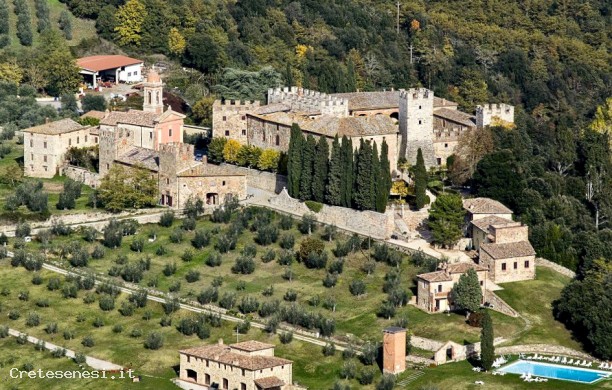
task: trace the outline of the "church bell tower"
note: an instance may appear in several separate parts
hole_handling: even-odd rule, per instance
[[[147,75],[146,81],[143,83],[144,89],[144,96],[143,111],[148,112],[153,112],[160,115],[163,113],[163,84],[159,75],[155,70],[150,70]]]

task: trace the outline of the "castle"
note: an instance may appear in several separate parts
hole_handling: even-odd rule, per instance
[[[25,175],[36,177],[51,177],[62,172],[66,152],[72,147],[99,145],[99,174],[90,173],[89,176],[96,176],[90,183],[95,186],[107,175],[114,165],[146,169],[158,183],[159,205],[182,209],[189,198],[200,198],[208,205],[220,205],[228,196],[235,196],[241,199],[246,198],[246,176],[234,167],[208,164],[206,158],[201,161],[195,161],[193,145],[183,143],[184,120],[185,116],[168,107],[164,110],[162,98],[163,94],[163,84],[158,74],[152,70],[143,84],[144,99],[143,110],[115,111],[102,113],[99,127],[90,127],[82,126],[70,119],[66,119],[24,130],[26,162]],[[34,164],[38,160],[45,161],[45,165]]]
[[[258,102],[216,101],[213,106],[213,136],[235,139],[244,144],[287,151],[291,125],[296,122],[305,133],[318,137],[325,136],[330,142],[336,134],[341,137],[345,135],[353,140],[353,145],[357,148],[360,139],[375,141],[379,146],[383,139],[389,146],[389,155],[392,171],[396,170],[398,158],[405,157],[410,164],[416,164],[417,150],[421,149],[427,167],[440,167],[446,164],[446,159],[454,153],[460,136],[471,129],[494,125],[508,125],[514,123],[514,107],[506,104],[487,104],[478,106],[474,115],[459,111],[457,103],[434,96],[433,91],[423,88],[413,88],[408,90],[327,94],[293,86],[268,89],[267,105],[262,105]]]

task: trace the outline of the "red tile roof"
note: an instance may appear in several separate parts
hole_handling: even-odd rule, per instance
[[[522,241],[521,242],[507,243],[484,243],[480,245],[480,250],[486,252],[494,259],[508,259],[520,257],[534,256],[536,253],[529,241]]]
[[[256,355],[252,356],[237,352],[234,350],[232,345],[215,344],[210,345],[186,349],[179,351],[180,353],[196,357],[234,366],[252,371],[275,367],[294,363],[292,361],[274,356],[262,356]]]
[[[253,340],[231,344],[232,348],[248,352],[252,352],[264,350],[274,348],[274,345],[261,342]]]
[[[263,390],[281,387],[285,385],[284,381],[283,381],[277,377],[273,376],[271,377],[267,377],[261,378],[254,380],[254,382],[258,387],[258,388]]]
[[[97,72],[105,70],[143,63],[143,61],[141,60],[121,55],[99,55],[95,56],[90,56],[77,59],[77,65],[82,68],[88,70]]]

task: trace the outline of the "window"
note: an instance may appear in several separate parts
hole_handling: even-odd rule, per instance
[[[151,141],[153,138],[153,134],[151,131],[149,134],[150,137],[149,137]]]
[[[172,137],[172,128],[170,128],[169,131],[169,137]]]
[[[518,263],[516,262],[514,262],[513,267],[513,269],[516,269],[514,270],[518,269]]]
[[[242,376],[245,376],[245,369],[241,369],[241,372]]]
[[[98,141],[98,137],[95,137],[94,141],[97,145]]]
[[[280,145],[280,139],[279,135],[276,135],[275,140],[275,145],[278,146]]]
[[[501,269],[502,271],[506,271],[506,263],[502,263],[501,265]]]
[[[246,136],[246,129],[242,129],[242,135],[245,136]]]
[[[47,169],[48,171],[47,166],[42,167],[44,168],[44,171],[47,171]]]
[[[439,284],[438,287],[438,292],[442,292],[442,284]]]
[[[85,135],[84,140],[84,142],[87,142],[88,141],[88,137],[89,136]]]
[[[444,146],[446,148],[448,148],[448,143],[445,143]]]
[[[32,152],[31,154],[31,160],[33,161],[34,160],[34,156]]]
[[[423,106],[419,105],[419,109],[422,109],[422,107]]]
[[[209,362],[210,361],[206,360],[206,367],[209,367]]]
[[[264,141],[265,143],[266,139],[266,135],[264,131],[262,134],[262,141]]]
[[[529,268],[530,267],[530,263],[528,260],[524,262],[524,266],[525,268]]]
[[[166,178],[166,184],[169,184],[169,178]]]
[[[77,144],[79,144],[80,140],[80,138],[81,137],[77,136],[76,141]]]
[[[246,116],[244,115],[242,115],[241,119],[244,120],[246,120]]]
[[[44,147],[46,150],[47,146],[47,141],[44,141]]]
[[[47,162],[47,155],[44,155],[43,161],[46,162]]]
[[[418,123],[420,126],[422,124],[422,120],[419,120]]]
[[[138,74],[138,71],[134,71],[133,74],[135,76],[139,75]]]
[[[479,283],[480,283],[480,286],[483,286],[484,281],[483,283],[482,279]]]
[[[33,147],[33,139],[30,139],[30,147]]]
[[[132,73],[130,72],[128,72],[128,77],[131,77],[132,75]]]
[[[72,142],[71,138],[69,138],[69,146],[71,146]]]
[[[223,378],[222,383],[222,389],[228,389],[229,385],[228,380],[229,379]]]
[[[225,130],[225,136],[229,136],[230,135],[230,131],[229,130]]]
[[[187,355],[187,360],[188,364],[190,361],[190,357],[191,356]]]
[[[226,185],[226,181],[222,181],[222,186],[225,186]]]
[[[106,165],[106,169],[109,169],[110,167],[108,162]]]
[[[227,119],[226,115],[225,117],[224,115],[222,118],[223,121],[226,121]]]
[[[241,383],[241,390],[246,390],[246,384],[245,383]]]

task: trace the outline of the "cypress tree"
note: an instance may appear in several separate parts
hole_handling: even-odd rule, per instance
[[[415,176],[414,182],[415,192],[415,200],[416,208],[419,209],[423,208],[428,202],[426,193],[427,181],[427,174],[421,149],[419,148],[417,153],[417,157],[414,176]]]
[[[487,309],[484,314],[482,321],[481,338],[481,362],[482,366],[486,371],[490,370],[494,361],[495,352],[494,345],[494,338],[493,325],[492,320]]]
[[[349,58],[347,62],[347,75],[346,86],[347,92],[354,92],[356,89],[356,74],[354,61],[350,58]]]
[[[302,149],[302,169],[300,179],[300,183],[299,196],[300,200],[307,200],[312,199],[313,166],[314,162],[316,147],[316,141],[312,135],[308,135],[305,144]]]
[[[344,167],[342,150],[337,134],[332,143],[331,160],[330,158],[329,167],[328,182],[327,186],[326,197],[327,202],[332,205],[342,205],[343,198],[342,197]]]
[[[9,32],[9,12],[7,2],[7,0],[0,0],[0,34],[8,34]]]
[[[37,32],[41,33],[51,27],[51,23],[49,17],[49,9],[48,5],[47,0],[35,0],[36,15],[38,20],[37,25]]]
[[[19,0],[14,2],[14,9],[17,16],[17,36],[23,46],[32,46],[33,36],[31,28],[31,20],[29,8],[27,3],[23,1]]]
[[[326,185],[328,180],[329,160],[329,146],[325,137],[319,137],[314,158],[313,168],[312,195],[313,199],[319,202],[324,202]]]
[[[377,205],[378,191],[380,176],[380,163],[377,144],[374,142],[372,146],[371,160],[370,183],[370,193],[371,203],[368,209],[371,210],[377,210]]]
[[[343,135],[342,142],[342,163],[344,167],[343,170],[342,201],[342,207],[351,207],[353,198],[354,180],[355,175],[354,168],[353,149],[352,140]]]
[[[372,149],[370,143],[361,139],[356,161],[356,174],[355,185],[356,185],[354,197],[356,209],[365,210],[370,209],[373,203],[372,198],[372,162],[373,164]]]
[[[290,141],[288,151],[287,171],[288,177],[288,187],[287,189],[290,196],[295,198],[299,197],[300,181],[302,166],[302,146],[304,141],[300,127],[296,124],[293,124],[291,130]]]
[[[376,211],[381,212],[385,212],[392,183],[391,179],[390,168],[390,164],[388,156],[388,145],[384,139],[381,145],[380,164],[380,172],[378,176],[378,183],[376,201]]]

